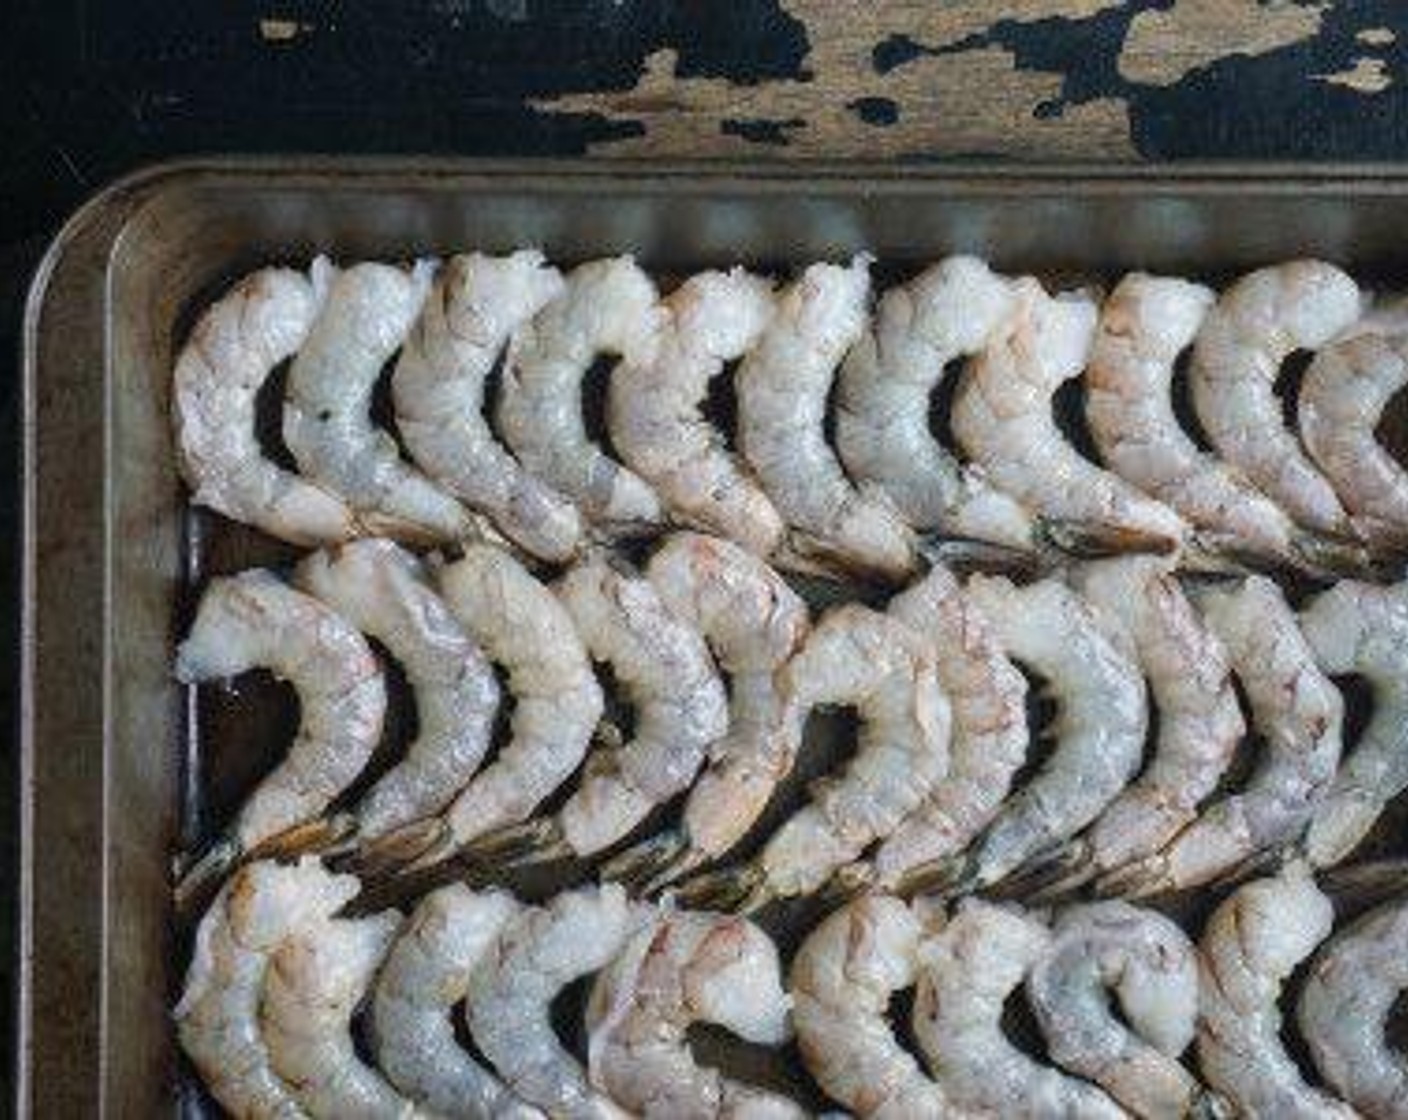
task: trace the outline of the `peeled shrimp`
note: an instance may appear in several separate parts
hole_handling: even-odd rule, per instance
[[[901,578],[913,564],[913,544],[909,530],[877,487],[851,485],[824,436],[827,399],[837,365],[865,330],[870,258],[861,255],[848,267],[814,264],[779,297],[778,309],[754,350],[744,359],[737,376],[739,447],[790,529],[787,548],[793,559],[805,564],[850,567],[891,578]]]
[[[1408,906],[1400,901],[1374,911],[1331,939],[1313,962],[1298,1005],[1299,1026],[1319,1073],[1354,1107],[1370,1117],[1408,1117],[1408,1064],[1401,1053],[1387,1045],[1385,1030],[1388,1017],[1403,990],[1408,987]]]
[[[502,433],[525,467],[574,501],[588,520],[608,530],[658,523],[662,514],[657,496],[644,480],[611,458],[586,434],[579,388],[594,358],[603,353],[619,354],[632,363],[648,361],[658,343],[663,317],[654,285],[629,255],[582,264],[567,277],[565,289],[515,334],[505,366],[498,419]]]
[[[1061,384],[1078,376],[1086,365],[1096,321],[1096,304],[1085,294],[1067,293],[1051,298],[1034,279],[1014,281],[1015,309],[963,373],[952,407],[952,430],[965,451],[986,470],[992,484],[1046,518],[1058,520],[1137,550],[1168,552],[1183,542],[1186,526],[1176,513],[1080,455],[1061,433],[1054,420],[1051,399]]]
[[[1250,577],[1234,584],[1200,587],[1194,593],[1205,620],[1223,644],[1250,703],[1253,727],[1265,744],[1257,769],[1242,791],[1215,801],[1158,853],[1107,875],[1101,882],[1105,891],[1137,896],[1203,884],[1277,845],[1297,839],[1328,791],[1340,757],[1343,702],[1339,692],[1315,664],[1314,655],[1276,584],[1263,577]]]
[[[994,489],[979,469],[961,464],[932,436],[929,424],[930,396],[954,360],[980,352],[1014,309],[1012,286],[975,257],[953,256],[930,268],[910,283],[889,289],[879,303],[872,325],[848,355],[840,371],[836,433],[838,451],[852,477],[880,485],[906,520],[914,527],[1023,548],[1034,543],[1030,513],[1011,497]]]
[[[1005,1002],[1050,950],[1051,936],[1044,924],[1019,911],[968,898],[963,901],[945,929],[922,943],[913,1021],[915,1035],[938,1084],[961,1108],[1003,1117],[1064,1117],[1112,1120],[1127,1115],[1103,1091],[1033,1060],[1009,1041],[1000,1025]]]
[[[475,892],[457,882],[429,894],[419,902],[391,948],[377,978],[371,1012],[371,1045],[378,1066],[398,1089],[425,1108],[445,1118],[513,1120],[542,1120],[539,1111],[518,1101],[496,1076],[481,1066],[455,1039],[451,1018],[452,1010],[467,994],[473,969],[492,949],[501,929],[520,910],[510,895],[496,891]]]
[[[392,380],[397,427],[413,459],[436,483],[474,509],[484,512],[507,537],[532,554],[557,563],[569,559],[581,544],[583,529],[578,511],[569,500],[523,468],[493,434],[484,415],[485,383],[512,334],[562,291],[562,277],[535,251],[520,251],[500,258],[475,253],[453,257],[443,268],[401,352]]]
[[[1202,1089],[1178,1060],[1194,1038],[1198,1004],[1198,968],[1196,951],[1180,928],[1160,914],[1113,900],[1072,907],[1054,922],[1052,946],[1027,977],[1026,992],[1053,1062],[1096,1083],[1139,1118],[1177,1120],[1193,1113]],[[1107,988],[1118,1001],[1121,1019],[1109,1007]]]
[[[798,1047],[803,1062],[827,1094],[865,1120],[958,1116],[957,1108],[895,1036],[886,1017],[893,996],[914,984],[919,942],[925,930],[908,905],[895,897],[874,894],[861,896],[829,916],[808,935],[793,960],[789,979]]]
[[[584,888],[559,894],[544,908],[528,908],[506,923],[493,949],[480,959],[471,976],[465,1011],[475,1042],[515,1093],[555,1118],[614,1120],[627,1115],[589,1084],[583,1069],[557,1038],[550,1020],[550,1003],[569,984],[604,967],[616,957],[634,933],[652,920],[653,910],[628,901],[621,887],[610,884],[597,888]]]
[[[738,456],[733,455],[699,411],[710,381],[720,375],[726,363],[753,349],[773,313],[774,299],[770,283],[739,268],[727,273],[711,271],[695,274],[662,302],[667,316],[658,345],[649,354],[623,361],[612,371],[607,400],[608,420],[613,442],[624,461],[654,488],[675,519],[723,535],[762,557],[772,552],[781,541],[785,526],[772,504]]]
[[[468,536],[474,527],[466,509],[402,460],[392,436],[373,427],[369,413],[374,388],[384,366],[405,339],[430,288],[433,265],[422,261],[410,272],[380,263],[363,263],[335,273],[328,283],[328,294],[289,372],[283,422],[284,439],[303,473],[348,501],[369,531],[416,541],[456,540]],[[316,270],[332,268],[321,259],[313,265]]]
[[[1349,534],[1351,525],[1329,481],[1307,459],[1294,434],[1285,428],[1275,386],[1282,361],[1298,348],[1315,350],[1358,319],[1362,303],[1358,286],[1341,270],[1320,261],[1300,260],[1249,273],[1224,292],[1205,319],[1196,340],[1190,374],[1193,404],[1209,440],[1224,460],[1242,470],[1254,484],[1305,527],[1330,534]]]
[[[1306,865],[1295,861],[1277,876],[1246,883],[1212,913],[1199,944],[1200,987],[1197,1050],[1200,1070],[1211,1086],[1229,1098],[1239,1115],[1294,1120],[1352,1119],[1356,1112],[1308,1084],[1281,1042],[1282,1016],[1276,1004],[1286,979],[1330,932],[1333,920],[1332,903],[1316,886]]]
[[[349,876],[331,876],[311,857],[291,866],[259,861],[241,868],[226,884],[200,922],[182,996],[173,1013],[180,1041],[213,1097],[234,1117],[297,1120],[305,1116],[292,1090],[275,1074],[258,1018],[270,953],[296,931],[320,926],[359,891],[358,880]]]
[[[811,627],[806,604],[775,571],[740,547],[724,540],[690,532],[673,535],[649,561],[648,578],[667,607],[706,638],[721,668],[730,675],[728,731],[709,748],[709,764],[692,787],[677,829],[656,836],[612,862],[636,881],[653,875],[657,886],[729,851],[757,820],[779,782],[790,772],[800,744],[802,726],[781,676],[782,665],[798,650]]]
[[[418,733],[401,762],[381,777],[359,803],[356,814],[359,835],[371,838],[440,811],[469,781],[487,749],[500,696],[492,670],[479,649],[427,581],[419,560],[390,541],[373,539],[348,543],[334,551],[311,554],[299,565],[294,582],[337,611],[362,632],[381,641],[404,670],[415,697]]]
[[[684,1033],[692,1022],[716,1023],[751,1043],[778,1047],[791,1037],[790,1000],[783,989],[777,949],[766,933],[744,918],[687,912],[667,912],[655,923],[637,932],[596,980],[587,1013],[590,1081],[635,1116],[665,1120],[800,1118],[806,1113],[784,1097],[738,1082],[713,1069],[697,1065],[690,1054]]]
[[[255,432],[256,396],[274,368],[301,347],[324,297],[323,273],[315,269],[316,284],[297,271],[269,268],[250,274],[204,313],[177,360],[173,380],[173,407],[180,468],[193,493],[191,500],[301,546],[347,539],[358,532],[354,516],[340,498],[318,485],[277,466],[262,451]]]
[[[1358,673],[1367,679],[1373,691],[1373,713],[1355,749],[1341,765],[1323,802],[1316,807],[1306,838],[1307,853],[1315,866],[1326,866],[1345,858],[1370,830],[1388,803],[1408,786],[1408,587],[1382,587],[1346,580],[1316,597],[1300,614],[1300,628],[1322,670],[1330,674]]]

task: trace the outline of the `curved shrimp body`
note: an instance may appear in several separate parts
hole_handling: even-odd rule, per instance
[[[444,567],[437,578],[441,594],[464,628],[490,659],[508,671],[508,689],[516,702],[511,719],[511,738],[494,762],[477,774],[445,813],[452,840],[460,844],[500,827],[522,821],[548,795],[571,776],[583,758],[605,705],[584,646],[560,600],[506,551],[486,544],[468,548],[462,559]]]
[[[279,467],[263,453],[256,435],[256,395],[274,368],[297,351],[305,339],[326,293],[299,272],[270,268],[250,274],[204,313],[176,362],[173,378],[173,409],[180,468],[193,493],[192,500],[297,545],[314,545],[346,539],[358,533],[354,516],[341,499],[324,488]]]
[[[492,950],[481,958],[471,977],[465,1010],[474,1040],[517,1095],[557,1118],[615,1119],[627,1115],[590,1085],[583,1069],[557,1038],[550,1019],[550,1002],[572,981],[602,969],[618,955],[634,932],[651,921],[654,910],[629,902],[621,887],[609,884],[599,888],[584,888],[557,895],[545,908],[528,908],[507,922]]]
[[[421,261],[411,272],[379,263],[363,263],[335,273],[328,283],[328,294],[289,372],[283,420],[283,438],[302,472],[346,500],[368,531],[416,541],[456,540],[468,536],[473,524],[465,508],[402,460],[392,436],[374,427],[369,412],[375,385],[384,367],[405,339],[430,289],[433,264]],[[319,259],[313,269],[331,271],[331,266]]]
[[[803,1111],[787,1099],[740,1083],[694,1062],[686,1045],[686,1030],[693,1021],[714,1023],[753,1043],[777,1047],[791,1038],[790,1000],[784,991],[776,947],[763,931],[742,917],[669,911],[631,938],[610,966],[597,977],[587,1012],[590,1078],[594,1084],[634,1115],[665,1120],[713,1120],[717,1117],[803,1117]]]
[[[1315,866],[1326,866],[1346,857],[1370,830],[1390,800],[1408,787],[1408,642],[1408,593],[1403,586],[1382,587],[1346,580],[1318,596],[1300,613],[1300,627],[1322,670],[1333,675],[1359,673],[1370,682],[1374,698],[1373,713],[1356,747],[1339,769],[1323,802],[1315,810],[1306,839],[1307,854]]]
[[[1074,292],[1050,297],[1033,278],[1014,281],[1015,309],[963,373],[953,402],[951,426],[958,441],[996,486],[1043,517],[1078,524],[1116,536],[1143,550],[1171,551],[1183,541],[1187,527],[1176,513],[1080,455],[1061,433],[1053,418],[1052,397],[1061,384],[1080,375],[1089,354],[1096,321],[1096,306],[1088,296]]]
[[[1113,1120],[1126,1115],[1102,1090],[1037,1062],[1011,1044],[1000,1026],[1004,1003],[1050,950],[1052,937],[1044,925],[1024,913],[971,898],[963,901],[945,929],[921,943],[913,1023],[915,1035],[939,1086],[961,1107],[981,1114],[1008,1117],[1065,1117]]]
[[[691,277],[662,302],[667,317],[657,346],[647,354],[619,363],[612,373],[607,398],[608,421],[614,445],[626,463],[652,485],[674,519],[721,534],[762,557],[772,552],[780,542],[785,528],[775,508],[742,462],[731,452],[700,412],[710,382],[726,365],[754,347],[773,314],[774,298],[770,283],[739,268],[726,273],[709,270]]]
[[[356,812],[359,835],[373,837],[439,812],[469,781],[488,747],[500,694],[492,669],[479,649],[427,581],[419,560],[390,541],[371,539],[346,544],[335,551],[312,554],[299,564],[294,581],[335,610],[360,630],[382,642],[403,668],[415,695],[418,735],[401,762],[380,778],[360,802]]]
[[[562,277],[535,251],[520,251],[500,258],[476,253],[454,257],[445,264],[398,358],[392,382],[397,428],[416,463],[439,485],[472,508],[484,512],[507,537],[532,554],[557,563],[569,559],[580,546],[584,529],[575,505],[522,467],[493,434],[484,415],[486,380],[513,333],[562,291]]]
[[[306,1115],[290,1088],[274,1073],[258,1016],[271,952],[296,931],[320,926],[357,893],[360,885],[354,877],[329,875],[315,859],[308,858],[293,866],[258,861],[241,868],[227,883],[200,921],[181,999],[173,1012],[180,1041],[214,1098],[235,1117],[300,1120]]]
[[[907,904],[892,896],[873,894],[860,897],[830,915],[807,936],[792,962],[789,981],[798,1046],[802,1061],[828,1095],[862,1118],[882,1117],[895,1119],[957,1116],[953,1103],[894,1036],[886,1016],[893,995],[915,983],[918,946],[925,931]]]
[[[992,487],[980,472],[961,464],[932,436],[929,425],[930,397],[951,362],[979,352],[1015,308],[1011,285],[976,258],[954,255],[937,264],[906,285],[890,288],[880,300],[873,324],[847,356],[839,376],[836,439],[840,456],[852,477],[880,485],[909,524],[919,529],[938,529],[952,535],[1026,548],[1033,544],[1031,516],[1022,505]]]
[[[1299,862],[1288,865],[1278,876],[1244,884],[1212,913],[1199,944],[1200,979],[1197,1048],[1200,1069],[1207,1082],[1231,1101],[1239,1115],[1311,1120],[1323,1118],[1352,1119],[1356,1112],[1307,1084],[1280,1039],[1282,1019],[1277,1004],[1285,980],[1330,932],[1333,920],[1332,902],[1317,888],[1306,866]]]
[[[702,636],[663,604],[648,580],[619,572],[604,556],[597,555],[582,562],[558,582],[557,591],[593,657],[611,665],[618,683],[632,699],[636,714],[635,739],[611,752],[606,765],[589,767],[579,787],[557,815],[563,838],[575,856],[587,856],[603,850],[630,832],[652,809],[688,787],[702,765],[710,746],[728,730],[728,697]]]
[[[737,375],[739,446],[790,529],[786,551],[795,563],[855,568],[890,578],[901,578],[913,565],[913,536],[878,488],[857,489],[846,477],[823,432],[827,400],[837,365],[864,332],[870,287],[868,256],[858,256],[849,267],[815,263],[779,297],[778,309],[754,350],[743,361]]]
[[[1027,977],[1026,992],[1054,1063],[1095,1082],[1137,1117],[1176,1120],[1192,1114],[1201,1088],[1178,1060],[1194,1038],[1198,1003],[1197,953],[1182,931],[1164,916],[1114,900],[1077,906],[1063,912],[1054,924],[1052,946]],[[1109,1008],[1107,988],[1119,1002],[1123,1023]]]
[[[454,1038],[451,1011],[466,995],[474,967],[490,952],[502,928],[520,910],[510,895],[495,891],[477,893],[461,884],[452,884],[427,895],[419,903],[389,951],[377,979],[371,1009],[371,1043],[377,1065],[400,1091],[437,1116],[469,1120],[490,1117],[500,1120],[541,1120],[541,1113],[517,1100],[493,1074],[479,1065]]]
[[[1103,890],[1137,896],[1200,885],[1212,880],[1275,845],[1296,839],[1329,789],[1340,757],[1343,699],[1317,666],[1311,649],[1276,584],[1263,577],[1250,577],[1238,585],[1202,587],[1194,592],[1207,625],[1222,642],[1250,703],[1253,728],[1265,745],[1255,773],[1242,791],[1212,803],[1160,852],[1107,875],[1102,882]]]
[[[175,676],[185,684],[231,677],[250,669],[265,668],[294,686],[302,710],[299,731],[281,764],[264,779],[245,802],[232,828],[232,840],[245,852],[274,835],[318,816],[361,772],[379,741],[387,699],[381,667],[360,633],[317,599],[291,588],[266,569],[256,569],[212,580],[203,595],[193,627],[176,652]]]
[[[1058,713],[1052,731],[1057,744],[1038,774],[1008,799],[970,853],[967,874],[973,887],[996,883],[1028,860],[1082,830],[1123,790],[1140,768],[1148,717],[1144,682],[1137,665],[1104,635],[1091,608],[1070,589],[1052,577],[1020,589],[1004,578],[972,576],[966,593],[974,608],[991,622],[997,639],[1009,656],[1041,674],[1057,701]]]
[[[958,852],[993,819],[1007,795],[1013,777],[1025,758],[1029,742],[1025,703],[1028,684],[1003,652],[991,625],[968,597],[950,571],[936,565],[925,578],[894,598],[887,610],[933,643],[939,681],[951,704],[953,724],[949,771],[924,800],[880,846],[874,861],[877,880],[892,887],[910,870]]]
[[[1356,321],[1362,308],[1359,288],[1345,273],[1326,263],[1303,259],[1250,273],[1226,290],[1208,313],[1197,336],[1190,372],[1193,405],[1210,442],[1224,460],[1242,470],[1252,482],[1306,528],[1333,534],[1349,535],[1352,527],[1331,485],[1306,457],[1295,436],[1284,425],[1275,386],[1282,361],[1296,349],[1317,349]]]
[[[649,484],[610,457],[587,435],[581,405],[581,384],[594,358],[604,353],[621,355],[632,363],[649,361],[658,343],[664,315],[653,283],[628,255],[585,263],[568,275],[564,289],[514,335],[505,367],[498,416],[500,430],[525,467],[575,502],[586,519],[609,531],[657,523],[661,517],[660,502]]]
[[[1408,1116],[1408,1062],[1386,1043],[1385,1028],[1392,1006],[1408,983],[1408,906],[1398,902],[1376,910],[1330,940],[1313,963],[1298,1005],[1298,1022],[1317,1069],[1341,1096],[1366,1116],[1400,1118]]]

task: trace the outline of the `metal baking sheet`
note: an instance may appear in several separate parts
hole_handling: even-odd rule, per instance
[[[184,946],[169,911],[168,875],[172,854],[213,834],[264,770],[296,717],[288,694],[254,680],[232,695],[202,689],[197,703],[169,679],[170,654],[204,578],[255,563],[287,563],[290,549],[211,515],[187,510],[170,448],[168,382],[173,356],[195,311],[241,273],[268,262],[303,262],[319,251],[346,260],[539,246],[559,265],[630,250],[657,276],[740,262],[772,271],[865,249],[878,255],[880,282],[901,279],[948,252],[977,252],[1005,272],[1029,271],[1063,283],[1107,283],[1133,267],[1221,281],[1242,270],[1300,254],[1332,258],[1372,287],[1403,282],[1402,231],[1408,228],[1408,172],[1383,167],[1181,167],[1177,169],[666,165],[283,158],[192,162],[160,166],[120,182],[83,207],[58,237],[35,278],[25,323],[25,548],[23,602],[21,981],[16,1094],[19,1115],[200,1115],[205,1105],[177,1055],[167,1013],[183,969]],[[808,729],[814,765],[847,734],[835,720]],[[393,719],[390,746],[405,739],[407,711]]]

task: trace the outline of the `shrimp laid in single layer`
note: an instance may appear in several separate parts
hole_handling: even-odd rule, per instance
[[[621,361],[611,373],[607,402],[608,421],[614,445],[624,461],[653,487],[675,520],[724,535],[761,557],[773,552],[785,531],[780,516],[740,458],[731,453],[700,410],[711,380],[720,375],[726,364],[754,348],[775,310],[771,283],[737,268],[730,272],[709,271],[694,275],[662,301],[667,317],[658,345],[647,354]]]
[[[199,924],[182,995],[173,1012],[180,1041],[213,1097],[234,1117],[300,1120],[306,1115],[291,1090],[273,1070],[258,1016],[270,954],[296,931],[321,926],[360,890],[358,881],[350,876],[331,876],[311,856],[292,866],[260,861],[241,868],[222,889]]]
[[[806,937],[793,960],[789,978],[798,1048],[804,1064],[827,1094],[863,1119],[914,1120],[925,1117],[955,1117],[959,1112],[941,1088],[925,1074],[916,1059],[898,1041],[886,1017],[893,995],[914,985],[918,950],[925,929],[907,904],[892,896],[872,894],[861,896],[828,916]]]
[[[178,900],[187,900],[256,846],[297,825],[312,821],[358,776],[371,757],[381,734],[387,696],[381,666],[359,631],[314,597],[293,589],[268,570],[252,569],[233,576],[213,579],[204,592],[192,628],[177,650],[174,674],[184,684],[229,678],[260,667],[291,683],[299,697],[302,723],[280,766],[264,778],[243,805],[228,832],[183,877],[177,890]]]
[[[1076,532],[1125,551],[1173,552],[1183,541],[1188,527],[1173,511],[1082,456],[1056,426],[1052,401],[1057,389],[1085,369],[1098,313],[1094,301],[1082,292],[1049,296],[1034,278],[1013,281],[1016,307],[962,374],[952,407],[952,430],[965,451],[986,471],[991,483],[1045,518],[1074,528]]]
[[[1296,349],[1316,349],[1353,324],[1361,312],[1361,293],[1352,279],[1332,264],[1302,259],[1252,272],[1226,290],[1207,314],[1196,338],[1190,372],[1192,402],[1210,443],[1224,460],[1243,471],[1251,482],[1306,528],[1333,535],[1351,536],[1351,524],[1329,481],[1314,467],[1284,423],[1276,385],[1282,362]]]
[[[751,910],[771,899],[808,894],[826,882],[838,868],[858,858],[870,843],[886,836],[919,805],[948,768],[951,712],[937,677],[931,642],[896,619],[851,602],[833,609],[818,624],[784,671],[784,685],[795,698],[799,720],[820,705],[855,705],[860,722],[857,751],[841,774],[814,783],[810,802],[783,824],[752,863],[705,874],[685,883],[678,894],[692,905],[732,904]]]
[[[419,560],[390,541],[369,538],[310,555],[298,565],[294,583],[331,607],[364,633],[382,642],[403,668],[415,698],[418,734],[400,763],[383,775],[361,800],[355,812],[358,835],[372,838],[440,811],[470,780],[489,744],[501,692],[487,660],[427,580]]]
[[[892,579],[902,578],[914,564],[913,534],[878,487],[851,484],[825,438],[824,423],[828,396],[838,364],[864,332],[870,287],[868,256],[860,255],[847,267],[815,263],[779,296],[777,310],[754,350],[745,357],[736,376],[739,447],[790,529],[784,551],[789,562],[828,569],[840,566]]]
[[[949,535],[987,541],[1025,549],[1033,545],[1032,516],[1018,501],[995,489],[978,469],[960,464],[934,437],[929,426],[930,398],[953,361],[980,352],[1014,310],[1013,286],[974,257],[952,256],[931,267],[910,283],[889,289],[880,300],[872,326],[848,354],[839,374],[836,437],[839,454],[852,477],[881,485],[906,521],[917,529],[937,529]]]
[[[256,396],[276,366],[296,352],[303,343],[325,295],[322,272],[314,270],[314,283],[299,272],[270,267],[251,274],[205,311],[178,358],[173,375],[173,412],[180,469],[192,492],[192,501],[298,545],[315,545],[347,539],[357,534],[356,518],[340,498],[322,487],[278,466],[263,453],[256,434]]]
[[[1373,911],[1328,941],[1313,962],[1298,1004],[1298,1024],[1318,1071],[1341,1096],[1368,1117],[1408,1118],[1408,1061],[1386,1042],[1386,1023],[1408,982],[1408,905],[1400,900]]]
[[[575,502],[587,520],[608,532],[657,523],[661,517],[659,498],[644,480],[605,453],[587,434],[582,410],[581,385],[594,358],[603,353],[618,354],[633,364],[651,361],[664,319],[654,284],[629,255],[585,263],[568,275],[564,289],[513,335],[504,371],[497,421],[506,440],[526,468]]]
[[[1139,896],[1204,884],[1281,844],[1296,841],[1329,790],[1340,757],[1343,697],[1316,664],[1314,654],[1277,585],[1264,577],[1255,577],[1191,588],[1206,623],[1222,642],[1250,704],[1253,729],[1265,745],[1256,770],[1242,791],[1215,801],[1157,853],[1105,875],[1097,884],[1103,893]]]
[[[433,264],[421,261],[410,271],[379,263],[363,263],[335,273],[328,282],[328,294],[289,372],[283,422],[283,437],[303,473],[349,502],[368,531],[415,541],[459,540],[475,532],[473,519],[454,499],[401,459],[394,438],[373,426],[369,412],[375,385],[385,365],[404,341],[430,289]],[[318,270],[332,268],[322,258],[314,263],[315,283]]]
[[[1315,808],[1306,839],[1306,852],[1314,866],[1327,866],[1345,858],[1366,835],[1390,801],[1408,787],[1408,588],[1402,585],[1383,587],[1345,580],[1321,594],[1300,612],[1300,628],[1323,672],[1335,675],[1357,673],[1368,679],[1373,695],[1373,713],[1356,747],[1339,768],[1322,803]]]
[[[612,963],[597,977],[587,1011],[589,1072],[592,1083],[633,1114],[649,1120],[763,1120],[804,1117],[805,1112],[787,1098],[744,1084],[695,1062],[688,1049],[685,1032],[694,1021],[719,1025],[751,1043],[776,1047],[791,1038],[790,999],[784,992],[777,950],[770,937],[750,921],[738,917],[678,911],[664,913],[657,922],[636,932]]]
[[[782,680],[782,667],[804,642],[811,626],[806,604],[777,573],[753,555],[729,541],[693,533],[678,533],[669,538],[650,560],[646,575],[667,607],[703,635],[729,679],[728,732],[712,744],[708,766],[693,785],[676,828],[662,832],[611,861],[610,874],[651,890],[728,852],[756,821],[779,783],[791,770],[801,742],[802,724]]]
[[[1276,1004],[1286,979],[1330,932],[1333,921],[1333,905],[1316,885],[1306,864],[1294,861],[1276,876],[1243,884],[1212,913],[1199,944],[1200,973],[1197,1048],[1200,1071],[1210,1085],[1231,1101],[1238,1115],[1293,1120],[1353,1120],[1356,1112],[1308,1084],[1281,1041],[1282,1016]]]
[[[636,931],[654,921],[655,910],[629,901],[620,886],[608,884],[598,888],[583,888],[559,894],[544,907],[528,907],[506,923],[493,947],[472,971],[465,1013],[475,1042],[514,1092],[558,1120],[616,1120],[627,1114],[590,1085],[584,1070],[558,1039],[550,1019],[550,1004],[573,981],[596,972],[612,961]]]
[[[524,250],[498,258],[477,253],[455,256],[445,264],[399,356],[392,381],[397,428],[416,464],[449,493],[488,516],[499,530],[528,552],[553,562],[569,560],[581,544],[583,529],[577,507],[523,467],[495,437],[484,414],[486,381],[513,333],[562,291],[562,277],[535,251]]]
[[[371,1009],[371,1046],[377,1065],[400,1091],[437,1116],[470,1120],[542,1120],[539,1111],[521,1102],[455,1040],[451,1012],[467,993],[473,969],[491,949],[501,930],[520,909],[511,896],[499,891],[476,892],[455,882],[428,895],[419,902],[391,948],[377,978]]]
[[[1161,914],[1116,900],[1073,906],[1055,919],[1051,947],[1029,974],[1025,990],[1053,1062],[1096,1083],[1136,1116],[1148,1120],[1176,1120],[1194,1113],[1203,1091],[1179,1059],[1194,1038],[1198,1008],[1198,968],[1196,951],[1180,928]],[[1122,1019],[1111,1010],[1107,988],[1117,1001]]]
[[[1000,1117],[1066,1117],[1083,1120],[1113,1120],[1127,1116],[1101,1089],[1035,1061],[1009,1041],[1001,1025],[1004,1003],[1051,950],[1051,933],[1039,920],[1015,909],[970,898],[963,900],[945,929],[920,944],[918,978],[913,1017],[914,1032],[938,1086],[961,1108]]]

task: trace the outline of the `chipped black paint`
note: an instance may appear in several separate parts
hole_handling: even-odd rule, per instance
[[[737,136],[752,143],[779,145],[786,145],[788,141],[787,131],[805,127],[805,121],[800,118],[780,119],[752,118],[754,119],[727,119],[721,122],[720,128],[724,134]]]
[[[900,111],[899,106],[892,98],[871,96],[859,98],[847,103],[846,107],[854,112],[860,120],[868,124],[878,126],[888,126],[898,122]]]

